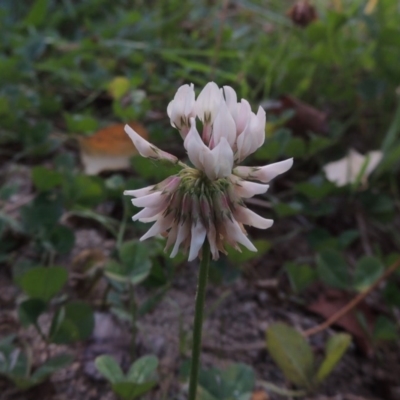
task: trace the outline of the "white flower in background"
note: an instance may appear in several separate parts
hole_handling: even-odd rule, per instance
[[[255,115],[246,99],[237,103],[237,95],[231,87],[226,86],[221,90],[214,82],[210,82],[203,88],[196,101],[193,85],[184,85],[178,89],[173,101],[169,103],[167,111],[173,127],[177,128],[184,139],[184,146],[194,168],[179,162],[176,157],[161,150],[149,143],[128,126],[124,128],[142,156],[160,160],[165,159],[183,167],[179,173],[157,184],[142,189],[125,191],[124,194],[136,197],[131,201],[135,206],[144,208],[132,219],[154,224],[141,240],[160,234],[167,236],[166,250],[172,247],[171,258],[176,255],[180,247],[189,252],[189,262],[197,257],[206,239],[209,242],[213,259],[219,259],[219,252],[226,253],[224,246],[226,243],[240,251],[239,243],[252,251],[258,251],[247,237],[244,225],[265,229],[273,225],[273,220],[263,218],[247,208],[243,199],[267,192],[269,185],[264,184],[290,169],[293,163],[291,159],[261,167],[241,167],[236,165],[263,145],[265,134],[265,111],[260,107]],[[197,131],[196,116],[202,123],[202,134]]]
[[[347,156],[337,161],[326,164],[323,168],[324,171],[328,180],[334,183],[339,187],[358,182],[366,186],[368,176],[373,172],[380,162],[383,156],[382,151],[372,151],[363,156],[351,148]]]

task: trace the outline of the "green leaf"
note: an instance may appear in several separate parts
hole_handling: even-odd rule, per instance
[[[129,80],[126,77],[120,76],[114,78],[109,82],[107,87],[108,91],[113,98],[113,99],[118,100],[122,98],[128,91],[129,90],[131,85]]]
[[[246,248],[242,248],[240,252],[232,248],[228,248],[228,253],[227,258],[233,263],[237,265],[241,265],[255,258],[259,258],[265,254],[270,250],[272,246],[271,242],[264,240],[254,240],[254,245],[258,251],[254,253]]]
[[[317,382],[322,382],[332,371],[343,356],[346,351],[351,343],[351,336],[347,334],[343,333],[332,335],[327,342],[325,352],[325,358],[320,366],[316,376]]]
[[[130,282],[133,284],[137,284],[145,280],[150,273],[152,264],[147,247],[137,240],[124,242],[120,249],[119,254],[122,264],[120,264],[114,261],[110,263],[106,266],[106,275],[112,279],[122,282]]]
[[[44,300],[42,301],[47,302],[61,290],[68,278],[68,274],[66,269],[62,267],[36,267],[30,269],[26,272],[25,272],[20,281],[20,285],[22,289],[29,297]]]
[[[399,307],[400,309],[400,287],[397,283],[393,281],[388,281],[390,282],[387,282],[386,286],[383,292],[383,296],[387,305],[389,305],[393,307]]]
[[[78,175],[73,177],[73,179],[65,180],[63,187],[63,193],[67,200],[69,207],[79,205],[85,207],[93,207],[100,203],[104,199],[105,193],[104,184],[101,178],[94,176]]]
[[[354,288],[361,292],[367,289],[382,275],[384,268],[382,264],[378,258],[366,256],[359,260],[356,266],[354,277]]]
[[[48,240],[53,250],[60,254],[66,254],[70,252],[73,247],[75,242],[75,238],[73,230],[66,226],[62,225],[56,225],[49,233]]]
[[[32,380],[37,384],[42,382],[55,372],[64,368],[65,368],[71,364],[74,358],[70,355],[65,354],[61,354],[52,358],[48,360],[37,369],[32,375]]]
[[[83,218],[91,219],[101,224],[105,228],[113,235],[117,238],[118,232],[119,221],[115,219],[88,209],[79,206],[75,206],[69,213],[71,216],[75,216]]]
[[[124,375],[119,365],[114,358],[108,355],[103,355],[95,358],[95,365],[97,369],[109,382],[113,384],[121,381],[124,379]]]
[[[350,279],[347,265],[345,261],[338,251],[331,250],[326,249],[320,252],[317,257],[317,269],[320,279],[326,284],[331,287],[342,289],[348,289],[350,286]]]
[[[314,283],[318,276],[317,271],[310,266],[305,264],[299,265],[295,263],[289,262],[284,265],[285,270],[287,271],[292,288],[297,292],[300,292],[305,289],[313,283]]]
[[[345,249],[352,244],[355,240],[359,238],[360,234],[359,231],[355,230],[347,230],[340,234],[339,239],[339,245],[341,249]]]
[[[153,378],[154,373],[158,366],[158,360],[156,356],[150,355],[148,356],[144,356],[135,361],[131,366],[126,376],[129,381],[137,383],[143,383]]]
[[[25,328],[32,324],[36,324],[38,318],[47,308],[47,304],[43,300],[35,298],[30,299],[26,300],[19,305],[18,309],[18,313],[19,319],[21,323]]]
[[[387,341],[395,341],[399,339],[399,332],[396,324],[386,317],[382,315],[380,315],[375,323],[373,334],[373,338],[376,340]]]
[[[87,115],[82,115],[78,114],[72,115],[64,112],[64,116],[68,131],[76,134],[79,133],[91,133],[95,132],[98,128],[99,124],[97,119],[91,116]]]
[[[87,303],[79,301],[75,301],[67,304],[57,312],[53,319],[49,334],[51,342],[58,344],[67,344],[76,341],[88,339],[92,332],[94,327],[94,321],[93,310]]]
[[[112,388],[115,393],[120,397],[125,400],[132,400],[137,398],[150,390],[155,386],[157,382],[153,381],[149,381],[151,382],[146,382],[141,384],[137,384],[132,382],[120,382],[112,384]]]
[[[278,365],[288,380],[297,385],[304,388],[311,388],[314,374],[314,357],[310,346],[302,335],[294,329],[283,323],[277,323],[270,326],[266,332],[267,342],[267,348],[271,356]]]
[[[225,370],[221,370],[216,368],[212,368],[208,370],[200,370],[199,383],[197,398],[200,400],[249,400],[255,384],[255,380],[254,371],[249,366],[238,363],[230,366]]]
[[[21,216],[23,224],[28,233],[35,234],[40,230],[47,229],[54,227],[57,223],[62,214],[62,204],[60,196],[54,193],[47,193],[42,193],[37,196],[32,203],[26,206],[21,209]]]
[[[36,0],[29,12],[24,21],[25,24],[30,25],[38,26],[42,24],[44,21],[46,17],[47,12],[49,3],[49,0]]]
[[[37,190],[42,191],[47,191],[53,188],[62,184],[63,180],[62,174],[56,171],[40,166],[37,166],[32,169],[32,179],[35,186]]]

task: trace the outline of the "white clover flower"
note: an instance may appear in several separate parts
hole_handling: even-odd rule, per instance
[[[244,167],[236,165],[254,152],[265,142],[265,111],[260,107],[257,114],[252,113],[249,103],[243,99],[237,103],[237,95],[231,87],[226,86],[221,90],[214,82],[210,82],[203,88],[196,101],[193,85],[184,85],[179,88],[173,100],[168,105],[168,113],[173,127],[177,128],[184,139],[184,146],[194,169],[182,163],[174,156],[159,149],[145,140],[127,125],[125,130],[142,156],[160,160],[164,159],[182,166],[181,172],[159,183],[142,189],[125,191],[124,194],[136,197],[131,201],[135,206],[144,208],[132,218],[144,222],[155,222],[141,240],[160,234],[167,236],[166,250],[172,247],[171,258],[176,255],[180,247],[189,252],[189,262],[197,257],[206,239],[209,243],[213,259],[219,259],[219,252],[226,253],[224,245],[228,244],[240,251],[239,243],[252,251],[258,251],[247,237],[244,225],[265,229],[272,226],[273,220],[263,218],[247,208],[243,200],[266,192],[270,186],[252,181],[267,183],[277,176],[289,170],[293,163],[293,158],[261,167]],[[202,123],[202,132],[201,137],[196,127],[196,116]]]

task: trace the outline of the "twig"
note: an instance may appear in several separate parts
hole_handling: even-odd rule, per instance
[[[361,211],[357,209],[356,214],[356,219],[358,227],[360,231],[362,244],[365,252],[369,257],[373,254],[369,240],[368,236],[367,229],[365,222],[365,220]]]
[[[327,320],[323,323],[316,326],[303,332],[303,335],[307,337],[311,336],[323,331],[329,327],[336,322],[354,308],[363,300],[374,290],[379,286],[381,282],[387,279],[391,274],[395,272],[400,265],[400,259],[399,259],[394,263],[384,272],[382,276],[375,281],[368,289],[363,292],[359,294],[345,306],[335,313]]]
[[[272,204],[271,203],[261,199],[253,198],[251,199],[247,199],[244,201],[248,204],[249,204],[266,208],[272,208]]]

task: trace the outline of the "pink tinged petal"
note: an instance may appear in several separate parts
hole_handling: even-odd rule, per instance
[[[173,216],[169,214],[166,218],[161,216],[152,226],[140,239],[140,241],[143,241],[158,234],[162,233],[168,230],[171,226],[173,221]]]
[[[170,259],[176,256],[178,252],[179,248],[179,247],[183,241],[187,238],[190,232],[190,226],[188,221],[187,220],[184,224],[180,224],[178,228],[177,238],[176,239],[175,244],[172,251],[170,255]]]
[[[163,200],[164,195],[160,192],[159,191],[139,198],[136,198],[131,200],[133,205],[137,207],[155,207],[159,205]]]
[[[219,252],[217,244],[217,233],[214,224],[210,224],[207,230],[207,238],[210,245],[210,248],[213,260],[217,260],[219,257]]]
[[[243,132],[247,125],[248,124],[251,113],[251,107],[248,101],[244,99],[240,100],[242,102],[237,104],[237,114],[235,119],[237,132],[237,136],[238,136]]]
[[[167,251],[170,247],[176,240],[178,232],[179,226],[179,225],[175,223],[172,227],[168,234],[168,237],[166,245],[164,249],[164,251]]]
[[[191,232],[191,236],[190,249],[189,254],[188,261],[192,261],[197,257],[200,250],[204,242],[206,235],[206,230],[203,224],[199,221],[196,223],[192,224]]]
[[[260,216],[252,211],[244,207],[238,206],[234,212],[234,216],[237,221],[245,225],[253,226],[260,229],[265,229],[270,228],[273,224],[273,220],[264,218]]]
[[[237,96],[235,91],[232,87],[228,86],[224,86],[223,89],[224,94],[226,103],[229,110],[233,118],[235,119],[237,115],[238,106],[237,101]]]
[[[145,196],[149,194],[154,190],[155,186],[156,185],[152,185],[144,188],[133,190],[127,190],[122,193],[125,195],[136,197],[140,197]]]
[[[215,157],[211,150],[204,144],[199,135],[195,126],[194,120],[192,117],[191,122],[191,128],[184,142],[184,145],[187,151],[190,160],[196,168],[200,170],[205,172],[209,178],[213,180],[216,179],[216,175],[214,171],[215,163]]]
[[[234,191],[237,196],[241,198],[250,198],[256,195],[265,193],[268,189],[270,185],[261,184],[254,182],[246,181],[239,178],[235,181]]]
[[[165,200],[160,202],[159,204],[154,207],[147,207],[142,210],[133,216],[132,219],[134,221],[139,220],[145,223],[142,219],[152,218],[167,208],[168,204],[168,200],[166,197]]]
[[[262,167],[236,167],[233,171],[234,174],[244,179],[257,180],[266,183],[270,182],[274,178],[279,175],[287,171],[292,167],[293,163],[293,158],[282,161]]]
[[[220,142],[211,152],[213,160],[210,164],[205,165],[205,171],[208,177],[211,179],[221,178],[229,176],[232,172],[233,164],[234,161],[233,152],[227,140],[223,137]]]
[[[265,139],[265,135],[266,115],[265,110],[260,106],[256,115],[258,123],[259,128],[257,132],[257,148],[261,147],[264,143]]]
[[[214,122],[213,127],[213,141],[214,145],[218,145],[223,137],[224,137],[232,148],[236,140],[236,125],[234,120],[227,106],[226,102],[223,99],[220,104],[219,110]]]
[[[196,102],[195,106],[195,110],[196,114],[201,121],[206,124],[212,124],[218,112],[218,111],[222,96],[218,87],[214,82],[209,82],[203,89],[199,95]]]
[[[160,160],[166,160],[175,163],[179,160],[175,156],[163,151],[150,143],[143,138],[128,125],[125,125],[125,131],[131,139],[140,155],[144,157],[149,158]]]
[[[258,251],[255,247],[247,237],[242,231],[236,220],[231,221],[230,219],[226,219],[224,222],[226,234],[228,235],[228,241],[240,243],[241,244],[251,251],[256,252]]]
[[[169,179],[169,181],[162,189],[162,193],[170,193],[175,191],[179,186],[181,182],[181,178],[178,176],[172,176],[166,179]]]
[[[239,163],[249,155],[253,153],[264,143],[265,137],[265,111],[260,107],[258,111],[257,115],[250,113],[249,121],[243,133],[238,137],[237,144],[237,153],[236,157]]]

